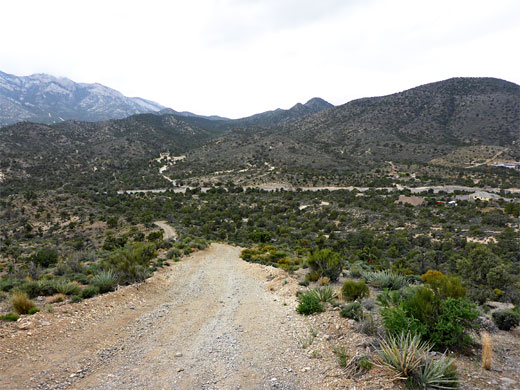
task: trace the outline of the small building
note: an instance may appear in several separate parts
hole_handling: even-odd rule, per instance
[[[492,201],[492,200],[496,201],[501,198],[500,196],[494,193],[492,193],[484,191],[475,191],[474,193],[467,195],[459,195],[455,196],[455,199],[458,200],[477,201],[475,200],[488,201]]]

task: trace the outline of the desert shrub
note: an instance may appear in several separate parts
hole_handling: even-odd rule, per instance
[[[166,258],[168,259],[172,259],[176,257],[180,257],[181,253],[179,249],[175,248],[171,248],[167,253]]]
[[[333,300],[338,296],[330,286],[326,286],[324,287],[320,287],[313,290],[308,293],[311,294],[315,295],[319,302],[324,302],[333,303]]]
[[[10,278],[6,278],[1,280],[0,281],[0,291],[8,292],[13,289],[16,285],[17,283],[15,279]]]
[[[375,304],[372,300],[368,298],[363,298],[361,302],[364,308],[369,311],[373,310],[375,308]]]
[[[396,336],[404,332],[411,334],[417,334],[433,344],[437,348],[456,348],[466,346],[470,341],[467,330],[473,327],[478,316],[478,312],[474,304],[462,298],[453,299],[453,298],[442,299],[426,286],[405,289],[402,293],[382,294],[383,298],[378,297],[378,302],[384,302],[383,307],[380,312],[385,329],[388,334]]]
[[[72,295],[70,299],[70,302],[73,303],[77,303],[83,301],[83,298],[81,296],[77,295]]]
[[[53,303],[57,303],[64,302],[66,298],[66,295],[61,293],[56,293],[58,294],[54,294],[50,299],[49,302]]]
[[[28,314],[29,310],[36,306],[34,304],[30,299],[26,292],[22,291],[13,291],[11,298],[11,303],[13,308],[16,313],[21,314]]]
[[[357,332],[362,333],[369,336],[374,336],[378,334],[379,330],[373,316],[370,314],[363,314],[363,319],[361,320],[357,323],[355,328]]]
[[[47,247],[43,247],[45,248],[40,249],[37,253],[32,256],[31,255],[31,260],[37,264],[38,264],[43,267],[48,267],[55,264],[57,261],[58,257],[58,253],[55,249]]]
[[[330,283],[330,279],[328,277],[324,276],[321,277],[317,280],[319,281],[317,281],[320,286],[328,286]]]
[[[442,298],[460,298],[466,295],[467,290],[462,284],[460,277],[448,276],[439,271],[430,270],[421,276],[422,281],[427,284]]]
[[[403,275],[394,273],[390,271],[385,270],[385,271],[374,272],[366,271],[362,271],[361,275],[365,282],[375,287],[380,288],[388,288],[392,290],[398,290],[404,287],[408,286],[409,282],[408,278]]]
[[[91,298],[100,293],[100,288],[94,285],[90,285],[92,286],[88,286],[82,289],[80,295],[83,299],[86,299]]]
[[[309,286],[310,283],[309,280],[305,279],[305,280],[299,282],[299,285],[302,286],[306,287]]]
[[[318,312],[322,312],[325,310],[317,295],[311,292],[307,292],[300,295],[300,301],[296,309],[299,314],[308,315],[313,314]]]
[[[58,292],[56,288],[56,282],[52,280],[42,280],[38,282],[39,286],[39,294],[45,296],[50,296],[55,294]]]
[[[350,277],[355,278],[360,278],[361,276],[362,268],[357,265],[352,265],[349,269],[349,271]]]
[[[90,284],[98,288],[100,293],[105,293],[113,290],[113,289],[117,284],[117,278],[115,274],[111,269],[107,271],[102,271],[96,275],[91,279]]]
[[[342,298],[346,301],[352,301],[369,296],[369,289],[365,282],[361,281],[348,280],[344,282],[341,290]]]
[[[18,290],[26,292],[30,299],[38,296],[39,295],[40,295],[41,288],[40,287],[40,283],[37,281],[25,281],[17,287]]]
[[[341,317],[352,319],[356,321],[360,321],[363,317],[363,310],[361,304],[358,302],[352,302],[343,307],[339,313]]]
[[[40,310],[38,307],[34,307],[30,309],[29,309],[27,314],[32,315],[37,313],[41,311]]]
[[[348,356],[346,347],[342,345],[338,345],[333,347],[333,351],[336,356],[338,363],[341,367],[346,367],[347,363],[347,360]]]
[[[318,271],[310,271],[306,276],[306,280],[310,281],[311,282],[316,282],[320,277],[320,272]]]
[[[135,243],[127,247],[116,251],[112,253],[106,258],[102,260],[102,264],[105,270],[111,270],[117,275],[119,283],[126,284],[143,281],[145,279],[151,274],[148,268],[152,259],[156,253],[156,246],[152,243]],[[99,290],[103,290],[101,286]]]
[[[428,337],[434,343],[436,347],[448,348],[461,347],[468,345],[471,341],[470,337],[467,335],[466,330],[473,327],[474,322],[478,317],[478,310],[474,304],[462,298],[453,299],[452,297],[441,301],[439,315],[433,327],[430,331]]]
[[[498,310],[492,313],[492,318],[497,327],[501,330],[509,331],[514,328],[520,324],[520,313],[516,312],[512,310]]]
[[[324,249],[320,250],[316,250],[307,258],[307,262],[314,271],[318,271],[320,276],[325,276],[329,278],[333,282],[337,280],[341,273],[342,268],[343,264],[342,263],[340,254],[335,252],[328,249]]]
[[[347,361],[345,365],[345,372],[348,376],[352,378],[356,378],[361,376],[367,372],[372,368],[372,363],[370,357],[366,355],[356,355]]]
[[[77,282],[71,282],[61,281],[57,283],[56,283],[55,287],[58,293],[60,293],[66,295],[75,295],[79,294],[80,291],[79,286]]]
[[[14,313],[9,313],[5,315],[0,315],[0,320],[5,321],[9,321],[13,322],[18,320],[19,319],[19,315]]]

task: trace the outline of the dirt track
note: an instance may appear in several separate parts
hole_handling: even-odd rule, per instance
[[[33,330],[25,333],[19,331],[10,337],[3,335],[0,362],[2,387],[16,389],[30,388],[43,389],[70,388],[79,389],[321,389],[323,376],[316,371],[318,367],[309,367],[308,351],[302,350],[298,336],[310,327],[306,319],[294,313],[294,296],[282,297],[268,290],[267,268],[246,263],[239,259],[240,248],[214,243],[209,249],[199,252],[163,271],[138,288],[131,286],[82,303],[67,306],[73,308],[53,313],[39,313],[30,319],[37,325]],[[47,319],[53,323],[47,326],[40,325]]]

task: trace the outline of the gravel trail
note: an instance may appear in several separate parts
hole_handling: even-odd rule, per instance
[[[93,299],[92,307],[86,308],[87,314],[80,312],[73,320],[55,327],[54,332],[48,327],[35,329],[32,339],[31,354],[12,354],[9,360],[0,359],[1,378],[6,388],[66,389],[321,389],[320,377],[307,366],[309,359],[300,345],[299,337],[308,327],[308,321],[294,312],[294,301],[289,301],[268,290],[268,270],[264,267],[243,262],[239,257],[240,249],[222,244],[214,244],[206,250],[197,253],[165,270],[140,287],[131,286]]]

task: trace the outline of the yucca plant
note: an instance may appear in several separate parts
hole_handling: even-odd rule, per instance
[[[362,278],[368,283],[375,287],[382,288],[388,288],[392,290],[398,290],[410,284],[406,276],[394,273],[388,270],[383,271],[376,272],[362,271],[361,274]]]
[[[91,279],[90,284],[95,286],[99,288],[99,293],[105,293],[113,290],[113,289],[117,284],[117,277],[111,269],[106,271],[101,271]]]
[[[458,380],[455,367],[454,360],[449,358],[445,355],[443,355],[439,360],[426,359],[415,369],[410,378],[411,383],[422,389],[454,389],[458,388]]]
[[[430,345],[421,341],[420,335],[407,333],[403,333],[398,336],[388,336],[380,343],[380,351],[377,352],[376,360],[380,365],[389,367],[397,373],[396,379],[407,380],[410,375],[421,365],[422,361],[426,359],[428,353],[431,349]]]
[[[77,295],[80,291],[79,286],[77,282],[69,282],[61,281],[55,284],[55,286],[56,292],[67,295]]]
[[[310,293],[316,296],[317,299],[321,302],[326,302],[333,303],[333,299],[337,298],[337,295],[333,289],[329,286],[324,286],[326,287],[320,287],[313,290]]]

